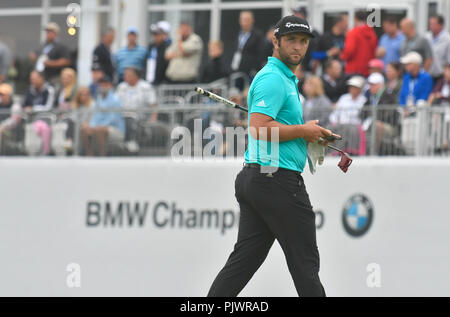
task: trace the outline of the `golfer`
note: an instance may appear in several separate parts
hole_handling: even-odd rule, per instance
[[[216,277],[207,296],[224,297],[233,297],[238,295],[264,261],[276,238],[284,252],[289,270],[299,296],[326,296],[319,277],[319,254],[316,242],[315,216],[301,175],[307,159],[307,142],[315,142],[321,137],[331,136],[331,131],[320,127],[317,120],[304,123],[295,70],[305,56],[312,33],[307,20],[293,16],[288,16],[281,19],[276,25],[273,40],[274,50],[265,67],[257,74],[252,83],[248,94],[249,116],[249,145],[245,155],[244,167],[237,176],[235,183],[235,195],[240,206],[240,220],[237,241],[232,252],[223,268]],[[277,134],[271,132],[271,128],[278,128],[278,151],[271,151],[276,140],[270,139]],[[260,132],[266,130],[267,134]]]

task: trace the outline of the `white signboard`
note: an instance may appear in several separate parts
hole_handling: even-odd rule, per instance
[[[234,196],[234,179],[242,165],[242,160],[178,162],[166,159],[22,159],[1,159],[0,189],[3,197],[0,215],[0,296],[205,296],[212,282],[231,252],[237,235],[239,208]],[[346,175],[340,171],[336,159],[327,158],[314,176],[304,172],[307,189],[316,214],[318,244],[321,257],[321,278],[328,296],[450,296],[450,278],[448,272],[450,265],[450,160],[439,159],[391,158],[376,159],[356,158]],[[280,246],[275,242],[266,261],[240,295],[245,296],[297,296]]]

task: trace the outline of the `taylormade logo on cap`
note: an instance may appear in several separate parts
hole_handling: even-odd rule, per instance
[[[289,28],[294,27],[301,27],[305,28],[309,30],[309,26],[308,26],[304,24],[300,24],[288,22],[285,25],[285,27]]]

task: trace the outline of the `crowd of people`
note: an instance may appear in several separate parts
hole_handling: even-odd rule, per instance
[[[40,154],[63,153],[73,151],[76,121],[81,119],[80,130],[84,155],[106,155],[108,142],[124,142],[127,134],[125,120],[119,112],[107,111],[113,109],[151,109],[158,104],[157,89],[160,84],[192,84],[197,82],[208,83],[224,78],[237,71],[246,75],[249,83],[272,54],[273,26],[265,34],[255,27],[255,18],[251,11],[244,10],[239,17],[240,30],[236,37],[231,61],[225,61],[223,41],[215,40],[208,43],[208,60],[202,65],[203,41],[188,22],[181,21],[175,38],[171,38],[171,25],[166,21],[160,21],[151,25],[152,42],[146,48],[138,44],[139,30],[132,26],[126,28],[127,44],[116,52],[111,51],[116,35],[114,29],[108,28],[101,33],[101,42],[92,53],[92,84],[78,88],[76,71],[67,48],[58,40],[60,29],[56,22],[46,25],[46,39],[41,49],[30,54],[34,62],[29,75],[29,86],[20,105],[14,102],[12,85],[8,84],[7,71],[11,58],[8,48],[0,42],[0,150],[5,139],[18,139],[14,132],[27,116],[28,125],[24,132],[40,142]],[[421,104],[438,105],[450,102],[450,34],[446,31],[444,18],[438,14],[429,18],[429,32],[424,35],[418,33],[413,20],[406,18],[399,20],[389,15],[382,20],[383,35],[378,39],[373,28],[368,25],[366,11],[357,11],[354,17],[354,27],[348,30],[348,15],[342,14],[335,18],[329,31],[321,34],[314,30],[307,54],[296,72],[301,93],[305,120],[318,119],[320,124],[344,135],[347,141],[346,150],[355,155],[365,155],[367,151],[366,139],[376,124],[376,151],[380,153],[384,140],[396,138],[401,131],[401,116],[414,115],[413,107]],[[237,98],[245,104],[245,81],[237,81],[232,98]],[[58,109],[56,121],[46,120],[38,114]],[[307,19],[307,11],[303,6],[293,9],[293,14]],[[158,116],[154,113],[139,119],[157,122]],[[134,151],[140,147],[132,140],[126,144]],[[372,107],[379,107],[374,119]],[[104,111],[92,113],[91,109]],[[75,118],[74,109],[78,110]]]

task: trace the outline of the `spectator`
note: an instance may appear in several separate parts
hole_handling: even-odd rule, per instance
[[[71,104],[76,95],[77,87],[77,79],[76,72],[70,68],[64,68],[61,73],[61,87],[56,95],[55,106],[59,111],[63,111],[66,113],[59,113],[57,117],[57,122],[52,125],[52,149],[55,155],[66,155],[68,151],[72,151],[73,141],[72,143],[75,118],[71,112],[67,113],[71,108]]]
[[[208,46],[209,59],[203,71],[201,82],[208,83],[212,82],[219,79],[227,77],[230,73],[230,71],[225,63],[223,59],[223,43],[220,41],[211,41]]]
[[[4,82],[7,79],[9,70],[11,65],[11,54],[9,49],[1,40],[0,43],[0,84]]]
[[[36,64],[36,70],[39,72],[44,72],[45,76],[45,80],[52,84],[57,89],[59,88],[60,76],[62,69],[71,65],[70,54],[66,46],[65,46],[59,42],[58,38],[60,30],[59,26],[56,23],[52,22],[45,27],[46,35],[46,40]]]
[[[111,78],[114,78],[114,72],[113,59],[111,51],[111,45],[113,44],[115,37],[115,30],[109,27],[102,32],[102,38],[101,42],[95,49],[93,53],[93,60],[92,64],[98,65],[98,66],[103,72],[105,74]]]
[[[78,90],[73,101],[71,105],[73,109],[78,110],[84,110],[92,108],[94,105],[94,100],[89,87],[85,86],[81,86]],[[83,122],[87,122],[90,120],[80,120]]]
[[[426,102],[432,90],[433,85],[431,76],[421,68],[423,60],[419,53],[412,51],[400,59],[401,63],[405,65],[405,70],[406,72],[404,76],[399,98],[399,104],[403,106],[412,106],[417,104],[421,100]]]
[[[154,90],[152,86],[146,81],[140,79],[140,75],[139,70],[135,67],[127,67],[124,72],[124,82],[118,85],[117,90],[117,94],[121,101],[122,107],[128,109],[148,108],[151,104],[152,105],[156,103],[156,98]]]
[[[428,102],[429,105],[435,104],[433,105],[444,104],[449,104],[450,102],[450,63],[445,65],[444,69],[443,78],[440,79],[436,84],[432,92],[429,97]]]
[[[124,71],[126,67],[130,66],[134,66],[140,69],[144,67],[145,60],[146,60],[147,51],[143,46],[138,45],[137,40],[138,34],[138,30],[135,26],[131,26],[127,28],[127,46],[122,48],[116,53],[115,57],[119,83],[123,81]]]
[[[387,81],[386,88],[386,93],[390,94],[394,97],[397,102],[400,90],[402,86],[401,71],[401,65],[400,63],[392,62],[394,63],[389,63],[386,67],[386,77]]]
[[[95,112],[92,117],[89,124],[82,127],[82,134],[83,146],[87,156],[94,156],[92,137],[97,141],[99,156],[106,156],[106,152],[108,139],[114,142],[121,142],[124,140],[125,130],[125,123],[122,115],[118,112]],[[96,100],[95,106],[95,110],[119,109],[121,105],[119,97],[114,93],[112,81],[110,77],[106,76],[100,80],[99,93]]]
[[[71,104],[76,94],[77,90],[77,78],[76,73],[73,69],[69,68],[64,68],[61,73],[61,87],[57,94],[56,105],[59,110],[68,110],[71,108]]]
[[[396,18],[392,16],[388,16],[383,22],[383,28],[384,34],[380,38],[378,47],[376,51],[376,57],[383,60],[384,66],[392,62],[398,62],[400,59],[400,52],[402,43],[405,39],[405,36],[400,32],[398,24]]]
[[[345,73],[350,74],[356,73],[364,76],[368,76],[368,62],[374,58],[375,52],[377,45],[377,38],[373,29],[366,24],[366,11],[357,11],[355,14],[355,27],[347,33],[344,48],[341,54],[341,59],[346,61],[345,69]]]
[[[2,151],[2,145],[4,140],[14,137],[14,131],[20,124],[22,119],[21,114],[21,105],[14,103],[12,98],[13,94],[12,87],[8,84],[0,84],[0,111],[2,111],[0,114],[1,119],[0,124],[0,151]],[[11,113],[2,112],[9,109]]]
[[[342,71],[342,64],[337,60],[333,59],[329,60],[325,63],[325,73],[322,78],[325,94],[331,101],[332,103],[336,103],[341,96],[347,92],[346,81],[345,76]]]
[[[365,134],[362,128],[360,115],[362,107],[367,100],[365,96],[362,94],[363,88],[365,85],[365,79],[360,76],[352,76],[347,82],[349,86],[349,92],[341,96],[336,104],[335,109],[330,116],[330,121],[333,131],[343,137],[343,141],[337,141],[336,145],[342,148],[346,152],[355,155],[366,155],[366,139]]]
[[[169,63],[166,73],[166,77],[170,83],[193,83],[197,81],[202,54],[203,44],[202,40],[198,35],[194,33],[190,24],[186,22],[182,22],[177,32],[177,41],[172,43],[167,50],[165,56]]]
[[[443,16],[439,15],[435,15],[430,17],[429,22],[429,27],[430,31],[427,35],[427,38],[430,42],[432,46],[433,52],[433,62],[430,69],[430,74],[433,78],[435,84],[442,76],[444,70],[444,66],[450,62],[450,34],[444,30],[444,20]]]
[[[146,75],[145,77],[148,82],[154,86],[158,86],[166,80],[165,74],[168,66],[168,62],[165,58],[165,53],[167,49],[170,45],[171,41],[169,37],[170,29],[170,24],[166,21],[159,21],[158,23],[152,24],[150,28],[152,35],[153,42],[149,45],[147,53]]]
[[[369,74],[369,76],[374,73],[378,73],[384,75],[384,64],[382,60],[374,58],[375,59],[370,60],[368,64]],[[366,82],[366,84],[363,89],[363,92],[367,99],[370,95],[369,87],[370,89],[370,86],[368,82]]]
[[[363,106],[367,100],[362,93],[362,89],[365,84],[365,79],[360,76],[352,76],[347,82],[348,86],[349,86],[348,90],[349,92],[341,96],[336,104],[335,110],[333,112],[330,116],[330,122],[333,124],[361,124],[360,111]]]
[[[274,33],[274,31],[275,27],[273,26],[272,25],[266,33],[264,41],[263,56],[262,63],[264,66],[267,62],[268,57],[272,56],[273,54],[273,45],[272,40]]]
[[[101,80],[105,75],[104,71],[102,69],[99,64],[95,63],[92,66],[91,70],[92,82],[89,86],[89,88],[94,99],[96,98],[97,93],[97,89],[99,82],[100,78]]]
[[[71,104],[71,108],[77,112],[72,113],[70,120],[68,120],[68,127],[65,134],[66,139],[64,143],[65,150],[69,151],[73,149],[73,143],[75,132],[76,134],[74,123],[76,120],[79,122],[81,129],[83,129],[88,126],[92,115],[90,110],[93,108],[94,104],[93,98],[91,94],[90,88],[86,86],[83,86],[78,89],[74,98]]]
[[[321,35],[311,26],[311,31],[313,35],[310,39],[307,51],[302,61],[303,67],[305,72],[310,72],[314,74],[316,70],[317,65],[314,65],[311,61],[311,57],[313,52],[317,51],[318,47],[318,42]],[[293,15],[299,17],[303,19],[308,20],[308,12],[306,6],[298,6],[293,9]]]
[[[376,122],[375,153],[379,154],[386,153],[386,151],[381,151],[381,146],[383,141],[386,143],[392,143],[392,139],[400,134],[400,116],[397,110],[397,101],[392,94],[387,93],[384,83],[384,77],[379,73],[373,73],[368,77],[369,89],[369,97],[365,105],[370,106],[363,109],[361,113],[361,119],[364,120],[363,127],[364,130],[370,133],[372,132],[370,128],[375,119],[371,116],[373,112],[372,107],[382,108],[376,110]]]
[[[408,53],[414,51],[420,54],[423,62],[424,62],[423,67],[428,73],[432,64],[433,58],[433,54],[431,46],[428,40],[424,37],[418,35],[416,30],[415,23],[411,19],[405,18],[401,20],[400,25],[402,33],[405,35],[405,39],[402,43],[400,52],[402,57]]]
[[[318,60],[322,62],[322,67],[325,68],[325,64],[328,59],[340,59],[340,54],[344,47],[345,39],[345,35],[347,31],[348,25],[348,17],[345,13],[335,18],[331,29],[329,32],[325,32],[320,38],[318,42],[318,46],[317,51],[312,53],[312,59]]]
[[[27,92],[24,100],[23,107],[28,115],[33,119],[33,112],[49,111],[53,108],[55,97],[54,89],[50,84],[45,81],[45,75],[35,70],[30,73],[30,87]],[[32,123],[32,128],[30,132],[37,136],[42,141],[42,154],[47,156],[50,152],[51,138],[51,128],[44,120],[37,120]]]
[[[383,61],[380,59],[373,59],[369,61],[368,65],[369,71],[369,75],[373,73],[385,74],[384,73],[384,66],[385,68]]]
[[[25,96],[23,107],[27,113],[39,111],[49,111],[53,108],[54,104],[55,96],[55,90],[50,84],[45,81],[45,75],[37,71],[32,71],[30,75],[30,83],[31,85]]]
[[[296,69],[295,72],[296,78],[298,79],[298,83],[297,86],[300,94],[300,98],[303,105],[303,101],[302,98],[304,94],[303,88],[305,80],[305,74],[303,70],[303,65],[301,64],[299,64]]]
[[[3,112],[6,110],[10,110],[13,104],[12,95],[12,87],[8,84],[0,84],[0,103],[2,112],[0,112],[0,122],[8,117],[9,117],[9,112],[7,113]]]
[[[261,31],[255,28],[254,27],[254,14],[250,11],[241,11],[239,19],[240,29],[235,47],[236,49],[231,64],[231,69],[234,71],[240,71],[246,73],[251,79],[260,69],[263,63],[264,42],[264,37]]]
[[[304,122],[307,122],[311,120],[319,120],[319,126],[327,127],[329,123],[329,117],[332,110],[332,105],[329,99],[325,96],[322,82],[320,78],[316,76],[309,76],[305,81],[304,87],[304,91],[306,96],[306,101],[303,108],[303,114]]]

